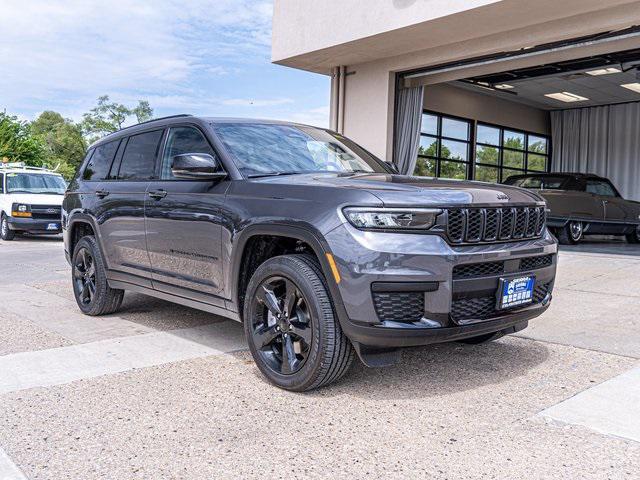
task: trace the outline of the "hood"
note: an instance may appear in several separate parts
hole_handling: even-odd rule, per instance
[[[365,190],[380,199],[385,206],[424,206],[482,204],[534,203],[544,200],[534,192],[512,186],[471,181],[460,181],[377,173],[369,174],[317,173],[269,177],[257,179],[261,183],[341,188]]]
[[[19,193],[13,194],[12,192],[9,196],[12,203],[21,203],[29,205],[52,205],[61,206],[65,195],[47,194],[23,194]]]

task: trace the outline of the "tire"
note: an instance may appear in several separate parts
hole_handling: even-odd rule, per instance
[[[262,374],[274,385],[287,390],[299,392],[312,390],[336,381],[346,373],[354,358],[354,348],[343,332],[336,317],[325,279],[315,259],[307,255],[286,255],[271,258],[259,266],[250,280],[244,302],[244,328],[252,356]]]
[[[477,345],[491,342],[496,340],[504,336],[504,334],[500,332],[494,332],[496,333],[491,333],[469,338],[463,339],[457,342],[467,344],[473,345]]]
[[[3,213],[0,219],[0,238],[5,241],[12,241],[15,237],[15,232],[9,228],[8,221],[6,215]]]
[[[638,226],[635,231],[635,232],[624,235],[628,243],[633,244],[640,244],[640,226]]]
[[[118,310],[122,302],[124,294],[123,290],[109,288],[106,276],[106,271],[99,247],[94,236],[85,236],[80,239],[74,249],[72,260],[72,281],[75,299],[81,311],[86,315],[97,316],[113,313]]]
[[[582,222],[570,221],[563,227],[558,230],[558,239],[560,244],[567,245],[576,245],[583,238],[584,226]]]

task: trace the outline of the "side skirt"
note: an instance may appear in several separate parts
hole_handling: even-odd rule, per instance
[[[208,312],[214,314],[222,316],[229,319],[241,322],[239,314],[221,307],[175,295],[155,290],[124,281],[108,279],[109,287],[116,289],[122,289],[128,291],[133,291],[178,304]]]

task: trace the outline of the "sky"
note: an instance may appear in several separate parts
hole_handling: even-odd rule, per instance
[[[0,0],[0,109],[25,120],[32,120],[45,110],[53,110],[76,121],[95,104],[99,95],[109,95],[112,100],[133,106],[140,100],[149,100],[156,117],[180,113],[199,115],[271,118],[328,126],[329,77],[270,64],[272,0],[117,0],[98,2],[67,0]]]

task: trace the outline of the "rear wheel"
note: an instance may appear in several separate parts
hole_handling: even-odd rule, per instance
[[[634,232],[625,235],[627,242],[631,244],[639,244],[640,242],[640,226],[638,226]]]
[[[7,216],[3,213],[0,220],[0,237],[2,240],[9,241],[13,240],[15,236],[15,232],[9,228]]]
[[[244,313],[245,332],[252,355],[259,369],[269,381],[282,388],[293,391],[308,391],[333,382],[345,374],[354,357],[353,347],[342,331],[336,317],[324,278],[315,260],[311,257],[303,255],[286,255],[272,258],[260,265],[250,280],[245,298]]]
[[[568,245],[574,245],[578,243],[583,237],[584,227],[582,222],[576,221],[569,221],[564,227],[559,229],[558,234],[558,239],[561,244]]]
[[[72,277],[74,294],[77,304],[83,313],[94,316],[109,314],[117,311],[123,301],[124,291],[110,288],[106,278],[106,271],[99,247],[93,236],[85,236],[76,245],[72,259]]]

